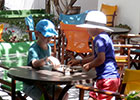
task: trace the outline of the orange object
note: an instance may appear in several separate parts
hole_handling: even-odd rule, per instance
[[[68,51],[74,52],[80,54],[82,54],[92,52],[92,50],[89,46],[89,41],[90,37],[86,28],[84,28],[76,27],[76,25],[66,24],[65,25],[62,21],[60,24],[60,28],[63,35],[62,37],[63,39],[62,48],[62,59],[63,59],[62,63],[64,63],[64,59],[63,57],[65,56],[64,53],[64,49],[66,49]],[[84,56],[85,55],[81,56],[84,57]],[[75,58],[75,56],[72,57]],[[66,46],[65,44],[66,42]]]
[[[101,10],[107,17],[107,26],[114,26],[114,21],[116,14],[117,9],[117,5],[114,6],[103,4],[102,3]]]
[[[4,24],[1,24],[0,27],[0,42],[3,42],[4,40],[3,41],[2,37],[4,26]]]

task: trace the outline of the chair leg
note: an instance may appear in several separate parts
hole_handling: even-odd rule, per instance
[[[85,100],[83,99],[84,97],[84,90],[82,89],[78,90],[80,91],[79,94],[79,100]]]
[[[26,96],[24,95],[25,96],[20,95],[22,94],[19,90],[17,93],[16,100],[26,100]]]
[[[130,66],[131,66],[135,65],[134,66],[138,71],[140,69],[139,65],[140,67],[140,63],[138,62],[136,62],[132,61]],[[139,59],[140,61],[140,56],[136,55],[133,59]]]

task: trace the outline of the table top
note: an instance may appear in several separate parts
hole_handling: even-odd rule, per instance
[[[124,34],[126,35],[123,34],[118,37],[125,38],[140,38],[140,35],[138,34]]]
[[[140,49],[140,46],[139,45],[127,44],[113,44],[114,47],[120,47],[127,48],[131,48]]]
[[[127,34],[130,30],[125,28],[113,27],[108,27],[113,30],[115,31],[111,32],[109,33],[111,34]]]
[[[96,78],[96,73],[93,73],[92,75],[86,72],[76,72],[70,75],[64,75],[63,73],[56,71],[52,71],[41,69],[42,70],[35,69],[30,66],[21,66],[23,67],[12,68],[9,70],[8,75],[10,77],[13,79],[21,81],[30,82],[41,82],[41,84],[49,83],[60,84],[74,84],[78,81],[86,80],[90,81],[88,80],[94,80],[92,79]]]

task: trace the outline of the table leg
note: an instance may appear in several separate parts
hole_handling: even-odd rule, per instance
[[[58,29],[58,34],[59,32],[58,37],[58,59],[61,60],[61,55],[60,57],[61,53],[61,39],[62,35],[60,29]]]
[[[84,96],[84,90],[82,89],[78,90],[80,91],[79,96],[79,100],[83,100]]]
[[[16,84],[16,80],[12,79],[12,100],[15,100],[15,90]]]
[[[66,85],[63,89],[58,98],[58,100],[62,100],[65,94],[73,85]]]
[[[52,100],[55,100],[55,85],[53,85],[53,89],[52,93],[53,95]]]

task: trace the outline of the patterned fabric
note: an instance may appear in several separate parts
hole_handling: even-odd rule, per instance
[[[75,25],[79,24],[83,24],[85,20],[86,14],[90,11],[85,11],[85,12],[80,14],[70,15],[60,14],[59,20],[66,24],[77,24]]]

